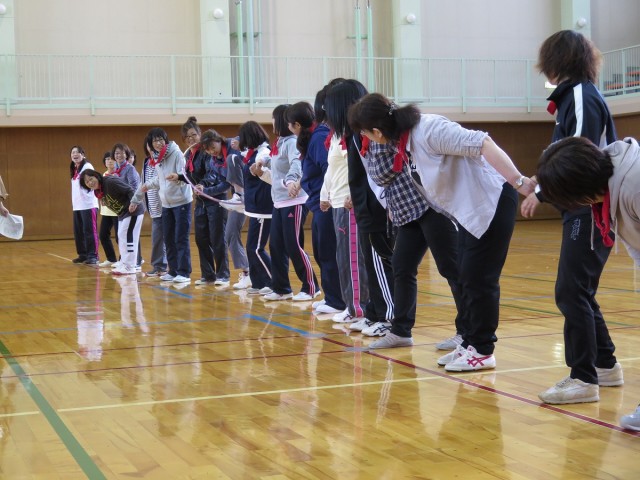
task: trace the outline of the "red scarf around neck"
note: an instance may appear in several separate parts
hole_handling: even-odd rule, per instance
[[[123,169],[127,166],[128,163],[125,159],[125,162],[121,165],[123,166],[117,166],[119,167],[115,169],[113,173],[109,174],[112,175],[114,175],[119,177]]]
[[[360,156],[365,157],[368,150],[370,141],[368,137],[363,135],[361,135],[361,143]]]
[[[246,153],[245,157],[244,158],[244,163],[247,164],[248,164],[251,158],[254,154],[256,150],[253,148],[249,148]]]
[[[154,167],[161,163],[165,156],[168,148],[168,144],[165,144],[161,150],[158,155],[158,158],[156,159],[152,156],[151,160],[150,158],[149,164],[153,167]]]
[[[196,154],[200,147],[200,143],[194,147],[189,149],[187,162],[186,167],[187,170],[191,173],[193,173],[194,167],[193,163],[193,159],[194,159]]]
[[[272,147],[271,148],[271,156],[273,156],[278,155],[279,151],[278,150],[278,142],[280,138],[278,135],[273,143]]]
[[[80,169],[78,165],[76,164],[74,168],[75,168],[73,178],[73,180],[77,180],[79,176],[80,172]]]
[[[99,189],[94,190],[94,194],[98,199],[102,199],[104,197],[104,193],[102,189],[103,188],[99,188]]]
[[[335,135],[335,130],[332,128],[331,128],[328,135],[325,140],[324,145],[324,146],[327,151],[329,150],[332,137]]]
[[[602,203],[591,205],[594,222],[599,230],[603,239],[603,244],[607,247],[613,247],[614,242],[609,235],[610,229],[610,194],[607,189]]]
[[[393,170],[394,172],[398,172],[402,171],[403,165],[404,163],[408,163],[409,159],[406,150],[407,145],[410,131],[408,130],[401,134],[400,138],[397,145],[398,151],[394,157]]]
[[[335,129],[331,128],[328,135],[325,140],[324,145],[327,150],[329,150],[331,142],[331,140],[335,135]],[[340,144],[342,148],[346,150],[347,148],[346,142],[344,137],[340,137]]]
[[[227,163],[228,149],[226,143],[227,142],[222,142],[221,150],[222,162],[223,163],[222,167],[227,167]]]

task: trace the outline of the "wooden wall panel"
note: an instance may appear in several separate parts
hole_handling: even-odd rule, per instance
[[[118,142],[126,143],[136,150],[139,162],[143,161],[142,142],[150,128],[146,126],[79,126],[65,127],[0,128],[0,173],[11,196],[7,204],[11,211],[25,217],[25,239],[62,238],[72,238],[72,219],[69,177],[70,147],[76,144],[82,145],[95,168],[102,169],[102,154]],[[462,123],[467,127],[487,131],[492,137],[513,159],[524,174],[534,175],[539,155],[549,142],[553,127],[551,116],[549,122],[509,123],[485,122]],[[615,118],[619,137],[629,136],[640,137],[640,114]],[[171,139],[183,147],[179,125],[163,126]],[[558,212],[551,206],[542,205],[536,218],[558,218]],[[237,134],[238,125],[216,125],[215,129],[226,136],[233,136]],[[144,233],[149,233],[149,222],[145,222]],[[271,131],[271,126],[265,126],[267,132]],[[203,124],[203,130],[209,127]]]

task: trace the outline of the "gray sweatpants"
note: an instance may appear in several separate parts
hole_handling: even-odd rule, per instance
[[[242,213],[234,211],[229,211],[225,231],[225,238],[235,269],[239,269],[245,272],[249,270],[249,265],[245,248],[242,242],[241,232],[245,221],[246,216]]]

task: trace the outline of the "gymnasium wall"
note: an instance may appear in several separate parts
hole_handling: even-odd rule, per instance
[[[80,144],[85,149],[88,158],[97,170],[102,168],[102,154],[117,142],[125,142],[138,152],[138,161],[142,162],[142,142],[149,128],[138,126],[89,126],[68,128],[55,127],[11,128],[0,128],[0,173],[10,194],[6,205],[14,213],[25,216],[25,239],[45,239],[72,238],[72,222],[69,173],[69,152],[72,145]],[[548,145],[554,123],[550,116],[550,122],[510,123],[505,122],[479,123],[461,122],[465,127],[487,131],[492,137],[512,158],[524,174],[533,175],[539,154]],[[619,137],[632,136],[640,137],[640,114],[615,118]],[[559,216],[551,206],[542,205],[536,218],[554,218]],[[238,125],[217,125],[215,129],[226,136],[235,136]],[[183,147],[178,126],[165,126],[170,138]],[[148,220],[145,224],[145,232],[150,228]],[[265,125],[266,131],[271,131],[271,127]],[[203,130],[208,126],[202,124]]]

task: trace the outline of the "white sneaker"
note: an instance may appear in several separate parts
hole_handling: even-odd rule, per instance
[[[196,285],[213,285],[214,283],[214,281],[212,280],[208,280],[204,278],[200,278],[193,283]]]
[[[596,384],[589,384],[578,379],[574,379],[570,377],[566,377],[555,385],[547,390],[538,395],[541,401],[548,404],[563,404],[584,403],[595,402],[599,401],[599,386]]]
[[[349,312],[348,308],[342,312],[335,314],[332,318],[333,321],[337,323],[353,323],[353,318],[354,318]]]
[[[279,301],[283,300],[292,299],[293,295],[292,293],[279,294],[274,292],[272,292],[262,297],[266,300],[269,301]]]
[[[376,322],[371,325],[363,329],[361,333],[366,336],[384,336],[389,333],[392,325],[390,322]]]
[[[368,348],[372,349],[391,348],[400,347],[413,346],[413,337],[401,337],[393,333],[389,332],[384,337],[369,344]]]
[[[99,263],[98,266],[101,267],[110,267],[114,262],[108,261],[110,260],[106,260],[104,261]]]
[[[260,289],[249,287],[246,291],[248,295],[260,295]]]
[[[237,194],[234,194],[231,199],[226,200],[222,200],[218,203],[224,208],[231,211],[244,212],[244,203],[242,197]]]
[[[326,303],[324,299],[322,299],[322,300],[314,302],[313,301],[312,308],[314,310],[315,310],[322,305],[326,305],[324,304]]]
[[[462,344],[463,340],[462,335],[457,334],[444,340],[436,344],[436,350],[454,350],[457,346]]]
[[[640,406],[638,406],[634,413],[629,414],[621,417],[620,422],[621,427],[627,429],[636,431],[640,431]]]
[[[469,345],[462,355],[451,362],[445,365],[445,370],[448,371],[458,372],[467,371],[474,371],[495,368],[496,364],[495,356],[493,354],[487,355],[479,354],[473,346]]]
[[[161,282],[162,281],[173,281],[175,277],[172,275],[168,273],[165,274],[160,277]]]
[[[274,291],[269,287],[264,287],[259,290],[259,294],[264,295],[266,295],[271,293]]]
[[[448,364],[462,356],[466,350],[466,349],[459,345],[456,349],[449,353],[442,356],[436,361],[439,366],[444,366]]]
[[[335,308],[325,303],[325,304],[320,305],[316,308],[314,310],[316,313],[333,314],[339,313],[343,311]]]
[[[249,274],[243,272],[239,274],[239,280],[237,283],[233,284],[233,289],[239,290],[243,290],[248,288],[251,287],[251,280]]]
[[[118,268],[124,264],[120,261],[116,261],[118,262],[113,263],[110,265],[112,269]]]
[[[321,291],[317,290],[312,296],[308,293],[302,291],[293,296],[292,299],[294,301],[310,301],[317,297],[321,294]]]
[[[178,275],[173,278],[173,282],[176,283],[189,283],[191,282],[191,278],[179,275]]]
[[[215,280],[213,284],[216,286],[221,287],[228,287],[230,283],[230,282],[229,278],[219,278]]]
[[[614,386],[620,386],[624,384],[623,373],[621,365],[617,363],[610,369],[596,368],[598,378],[598,382],[599,386],[611,387]]]
[[[375,322],[371,321],[364,317],[363,317],[354,322],[349,325],[349,329],[353,331],[357,331],[362,332],[362,330],[375,324]]]
[[[120,267],[112,269],[111,272],[114,275],[135,275],[136,271],[135,267],[126,266],[124,264],[120,266]]]

